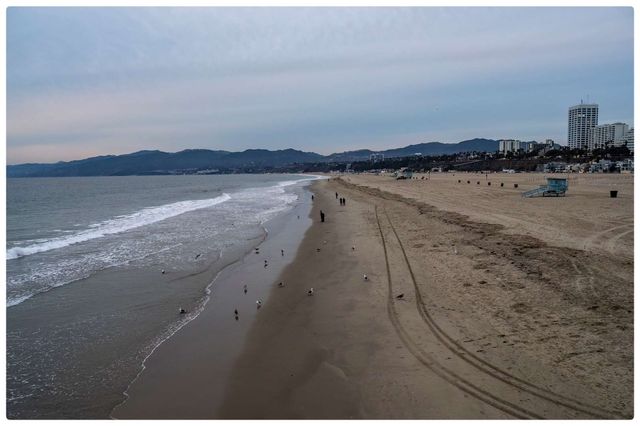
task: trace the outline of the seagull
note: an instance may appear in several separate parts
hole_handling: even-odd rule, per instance
[[[307,292],[308,295],[311,296],[314,294],[314,288],[310,288]]]
[[[164,269],[160,272],[163,274],[165,274],[165,270]]]
[[[404,293],[402,293],[398,295],[397,294],[396,299],[402,299],[404,297]]]
[[[237,321],[239,320],[239,316],[237,314],[235,317],[236,322]]]
[[[247,292],[247,285],[244,285],[243,291],[244,289],[244,294],[248,293]]]
[[[352,251],[355,251],[355,247],[353,245],[352,247]]]
[[[280,282],[279,285],[279,287],[284,287],[284,286],[283,282]]]
[[[315,249],[318,251],[316,252],[320,252],[320,248]]]
[[[236,308],[234,311],[235,316],[238,316],[238,311]]]
[[[368,280],[368,276],[365,274],[364,273],[363,277],[366,282]]]
[[[285,250],[281,249],[281,255],[284,256],[284,251]]]
[[[179,311],[180,314],[185,314],[187,312],[184,308],[180,308]]]
[[[196,261],[201,255],[201,253],[198,253],[195,257]]]
[[[262,304],[261,300],[258,300],[256,301],[257,309],[260,309],[262,305]]]
[[[456,254],[457,256],[458,252],[456,246],[454,244],[453,249],[454,254]]]

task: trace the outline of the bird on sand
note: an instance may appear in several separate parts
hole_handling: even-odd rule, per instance
[[[404,295],[404,293],[402,293],[398,295],[397,294],[396,299],[403,299]]]
[[[236,308],[234,311],[235,316],[238,316],[238,311]]]
[[[256,301],[257,309],[260,309],[262,305],[262,301],[260,300],[258,300]]]
[[[201,253],[198,253],[195,257],[196,261],[201,255]]]
[[[165,274],[165,270],[164,269],[160,271],[162,272],[160,273]]]
[[[314,294],[314,288],[310,288],[307,292],[308,295],[311,296]]]
[[[278,286],[280,287],[284,287],[284,286],[283,282],[280,282]]]
[[[364,273],[363,277],[366,282],[368,280],[368,276],[365,274]]]
[[[185,314],[187,311],[183,308],[179,308],[179,313],[181,314]]]
[[[244,285],[244,286],[243,290],[245,295],[247,292],[247,285]]]

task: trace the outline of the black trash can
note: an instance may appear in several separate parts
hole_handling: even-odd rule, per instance
[[[610,193],[610,198],[617,198],[618,191],[616,190],[611,190]]]

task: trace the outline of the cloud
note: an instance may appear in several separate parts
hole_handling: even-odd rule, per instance
[[[508,8],[274,9],[194,8],[123,9],[11,8],[8,17],[8,63],[7,138],[9,163],[38,153],[32,147],[62,146],[67,157],[90,145],[93,153],[112,153],[116,142],[119,150],[156,149],[177,150],[192,147],[230,149],[291,147],[316,151],[341,150],[378,140],[403,140],[408,135],[435,139],[452,142],[487,127],[487,138],[508,130],[519,134],[557,134],[558,113],[563,120],[568,101],[588,91],[623,109],[632,103],[633,67],[633,33],[631,8]],[[548,107],[550,97],[556,99],[556,111]],[[601,71],[612,77],[605,81]],[[506,125],[517,122],[522,128]],[[553,128],[543,133],[545,124]]]

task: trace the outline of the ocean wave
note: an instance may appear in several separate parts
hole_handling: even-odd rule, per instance
[[[88,229],[67,236],[54,238],[43,242],[22,247],[13,247],[7,251],[6,259],[11,260],[30,255],[57,249],[82,242],[122,232],[164,220],[194,210],[211,207],[231,199],[230,195],[225,193],[212,199],[196,200],[189,200],[153,207],[149,207],[128,215],[119,216],[113,219],[90,225]]]

